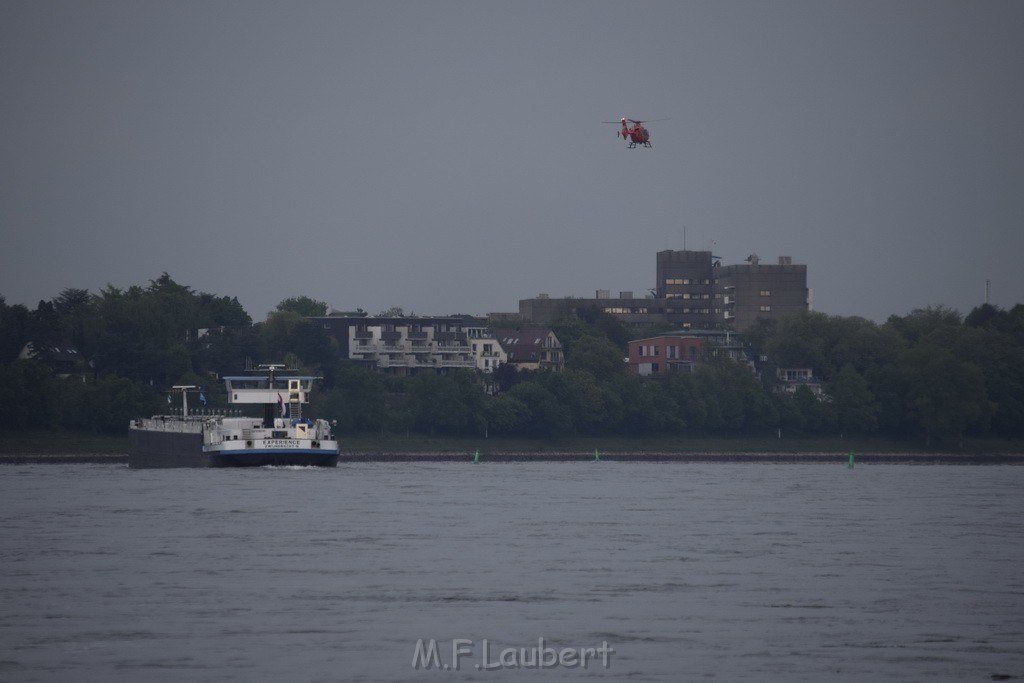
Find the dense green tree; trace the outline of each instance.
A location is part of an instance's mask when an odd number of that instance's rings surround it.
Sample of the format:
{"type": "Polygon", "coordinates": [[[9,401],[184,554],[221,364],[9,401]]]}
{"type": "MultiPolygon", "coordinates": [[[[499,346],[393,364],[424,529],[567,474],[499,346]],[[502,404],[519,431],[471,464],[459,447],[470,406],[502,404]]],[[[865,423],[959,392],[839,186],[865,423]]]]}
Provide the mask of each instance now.
{"type": "Polygon", "coordinates": [[[88,354],[90,350],[87,345],[88,333],[90,326],[90,322],[94,317],[94,308],[92,302],[92,297],[87,289],[66,288],[51,302],[60,320],[61,334],[61,341],[74,347],[84,354],[88,354]]]}
{"type": "Polygon", "coordinates": [[[499,394],[488,398],[484,405],[484,416],[486,421],[488,433],[507,436],[529,432],[530,409],[523,401],[510,394],[499,394]]]}
{"type": "Polygon", "coordinates": [[[19,304],[12,306],[7,306],[4,299],[0,296],[0,363],[8,363],[13,362],[30,339],[30,311],[23,305],[19,304]]]}
{"type": "Polygon", "coordinates": [[[699,380],[692,374],[679,373],[666,377],[665,390],[666,394],[671,397],[676,406],[680,429],[690,432],[702,432],[707,429],[708,415],[708,406],[705,394],[701,389],[699,380]]]}
{"type": "Polygon", "coordinates": [[[327,418],[337,420],[339,429],[343,433],[374,433],[385,429],[389,422],[389,411],[387,401],[387,390],[383,376],[361,367],[346,364],[339,367],[335,372],[334,387],[325,392],[325,402],[322,414],[327,418]]]}
{"type": "Polygon", "coordinates": [[[416,427],[433,435],[438,432],[449,434],[463,433],[474,424],[473,415],[473,406],[468,405],[465,395],[455,377],[433,373],[421,373],[414,377],[410,384],[409,393],[410,408],[414,418],[416,427]]]}
{"type": "Polygon", "coordinates": [[[657,435],[680,429],[684,424],[677,404],[661,382],[642,381],[630,376],[619,376],[611,378],[610,391],[618,397],[621,403],[620,433],[634,436],[657,435]]]}
{"type": "Polygon", "coordinates": [[[320,326],[291,311],[271,312],[261,329],[262,341],[262,356],[270,362],[279,362],[289,353],[293,353],[300,358],[303,363],[312,366],[323,366],[332,364],[338,359],[338,343],[320,326]]]}
{"type": "Polygon", "coordinates": [[[633,338],[631,333],[622,320],[598,306],[588,305],[577,309],[576,315],[598,333],[606,337],[618,347],[623,352],[627,349],[629,340],[633,338]]]}
{"type": "Polygon", "coordinates": [[[931,340],[938,341],[947,335],[959,329],[961,325],[961,318],[959,312],[944,306],[937,306],[921,309],[916,309],[906,316],[890,316],[885,326],[896,331],[911,345],[931,340]]]}
{"type": "Polygon", "coordinates": [[[286,298],[276,305],[276,312],[289,312],[297,314],[304,317],[319,317],[326,316],[329,308],[328,303],[303,295],[301,296],[286,298]]]}
{"type": "Polygon", "coordinates": [[[209,330],[202,336],[197,338],[192,346],[192,367],[198,374],[238,375],[246,368],[254,366],[262,357],[259,327],[251,325],[215,327],[209,330]]]}
{"type": "Polygon", "coordinates": [[[550,327],[560,342],[567,364],[573,358],[575,345],[578,340],[586,336],[593,336],[598,334],[594,328],[581,319],[572,315],[560,317],[551,322],[550,327]]]}
{"type": "Polygon", "coordinates": [[[777,336],[779,323],[778,319],[757,318],[753,324],[743,334],[743,338],[746,346],[751,355],[755,358],[759,358],[769,353],[769,342],[777,336]]]}
{"type": "Polygon", "coordinates": [[[704,425],[706,429],[725,434],[754,433],[775,427],[778,421],[776,411],[757,378],[746,365],[733,360],[723,355],[712,355],[698,366],[693,375],[696,390],[703,398],[704,425]]]}
{"type": "Polygon", "coordinates": [[[586,335],[581,337],[574,343],[572,357],[567,363],[568,367],[589,373],[600,380],[606,381],[616,376],[626,374],[627,366],[624,360],[624,354],[618,346],[605,336],[586,335]]]}
{"type": "Polygon", "coordinates": [[[982,370],[972,363],[959,359],[951,352],[933,345],[920,345],[907,351],[900,362],[907,377],[907,408],[910,419],[920,427],[928,444],[937,436],[955,436],[962,443],[964,432],[969,427],[985,428],[996,406],[988,399],[982,370]]]}
{"type": "Polygon", "coordinates": [[[1024,347],[1016,343],[1012,335],[1003,331],[1004,323],[994,319],[991,324],[976,327],[964,326],[958,332],[947,336],[948,348],[956,358],[970,362],[982,370],[987,398],[995,405],[991,419],[991,427],[995,432],[1007,435],[1016,435],[1024,433],[1024,347]]]}
{"type": "Polygon", "coordinates": [[[970,327],[981,328],[998,329],[1002,320],[1009,316],[1007,313],[996,306],[986,303],[973,309],[964,319],[964,324],[970,327]]]}
{"type": "Polygon", "coordinates": [[[509,395],[527,407],[529,411],[529,418],[526,424],[526,434],[530,436],[557,437],[571,433],[572,425],[571,415],[568,407],[560,403],[552,393],[538,382],[528,381],[517,384],[509,391],[509,395]]]}
{"type": "Polygon", "coordinates": [[[1018,346],[1024,347],[1024,304],[1017,304],[1010,309],[1005,318],[1000,320],[999,327],[1000,331],[1010,336],[1018,346]]]}
{"type": "Polygon", "coordinates": [[[867,380],[855,370],[851,362],[832,377],[827,386],[827,391],[838,429],[844,433],[872,433],[878,429],[879,404],[871,391],[867,380]]]}
{"type": "Polygon", "coordinates": [[[796,316],[789,317],[778,322],[775,332],[758,343],[762,344],[774,363],[781,367],[810,367],[817,377],[827,382],[848,363],[858,372],[865,375],[875,367],[893,362],[903,345],[901,338],[893,328],[879,326],[862,318],[831,316],[816,312],[809,312],[796,316]]]}
{"type": "Polygon", "coordinates": [[[12,363],[0,365],[0,428],[13,430],[42,429],[52,426],[56,414],[57,398],[57,390],[52,372],[48,367],[41,362],[33,360],[17,360],[12,363]]]}
{"type": "Polygon", "coordinates": [[[242,306],[236,297],[217,297],[211,294],[201,293],[196,297],[196,303],[199,313],[200,322],[206,327],[212,328],[227,327],[246,327],[252,325],[252,319],[242,306]]]}
{"type": "Polygon", "coordinates": [[[599,383],[591,373],[583,370],[568,369],[562,372],[545,373],[539,377],[539,382],[555,397],[559,404],[567,408],[573,432],[588,434],[603,432],[609,425],[610,416],[605,401],[605,396],[599,383]]]}
{"type": "Polygon", "coordinates": [[[74,377],[56,383],[56,396],[60,407],[54,424],[63,428],[111,434],[124,434],[131,419],[158,413],[164,406],[158,394],[151,388],[125,378],[105,377],[84,382],[74,377]]]}

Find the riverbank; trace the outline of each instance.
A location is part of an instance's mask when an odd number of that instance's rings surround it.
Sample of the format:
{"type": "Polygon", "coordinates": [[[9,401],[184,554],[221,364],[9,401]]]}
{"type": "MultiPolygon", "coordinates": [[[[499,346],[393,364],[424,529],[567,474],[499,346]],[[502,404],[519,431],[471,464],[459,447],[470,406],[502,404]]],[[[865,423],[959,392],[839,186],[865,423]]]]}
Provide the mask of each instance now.
{"type": "MultiPolygon", "coordinates": [[[[851,456],[847,453],[627,453],[598,451],[594,453],[564,452],[524,453],[445,453],[441,452],[419,453],[348,453],[342,455],[338,464],[380,462],[455,462],[478,463],[585,462],[711,463],[809,464],[815,463],[848,464],[851,456]]],[[[1008,453],[977,454],[925,453],[855,453],[854,457],[855,465],[873,464],[1024,465],[1024,455],[1008,453]]],[[[127,455],[82,453],[78,454],[0,454],[0,465],[37,464],[96,464],[127,465],[127,455]]]]}
{"type": "MultiPolygon", "coordinates": [[[[969,439],[962,450],[952,443],[923,444],[883,438],[778,438],[774,437],[597,439],[585,438],[550,441],[541,440],[482,438],[435,438],[419,436],[341,438],[343,462],[491,462],[578,461],[823,463],[847,463],[851,452],[859,463],[1024,464],[1024,441],[969,439]]],[[[71,432],[6,433],[0,433],[0,464],[49,463],[55,464],[84,463],[123,464],[127,462],[127,436],[104,436],[71,432]]]]}

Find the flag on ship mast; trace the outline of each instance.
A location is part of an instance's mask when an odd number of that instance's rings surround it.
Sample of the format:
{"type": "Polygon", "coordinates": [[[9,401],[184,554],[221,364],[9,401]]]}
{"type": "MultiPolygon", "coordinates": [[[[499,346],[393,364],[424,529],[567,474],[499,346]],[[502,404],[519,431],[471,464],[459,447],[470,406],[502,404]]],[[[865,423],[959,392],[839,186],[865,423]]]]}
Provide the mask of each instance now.
{"type": "Polygon", "coordinates": [[[281,394],[278,392],[278,402],[282,418],[287,416],[284,400],[281,394]]]}

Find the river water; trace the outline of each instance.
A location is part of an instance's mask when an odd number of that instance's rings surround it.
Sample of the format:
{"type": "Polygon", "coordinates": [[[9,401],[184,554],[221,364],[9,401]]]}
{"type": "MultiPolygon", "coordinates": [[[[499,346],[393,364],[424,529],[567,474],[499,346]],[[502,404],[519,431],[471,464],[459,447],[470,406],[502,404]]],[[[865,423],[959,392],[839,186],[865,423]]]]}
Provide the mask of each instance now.
{"type": "Polygon", "coordinates": [[[0,467],[0,681],[427,681],[599,679],[645,681],[978,681],[1024,674],[1024,467],[988,466],[620,463],[613,462],[467,463],[358,463],[328,469],[134,470],[112,465],[8,465],[0,467]]]}

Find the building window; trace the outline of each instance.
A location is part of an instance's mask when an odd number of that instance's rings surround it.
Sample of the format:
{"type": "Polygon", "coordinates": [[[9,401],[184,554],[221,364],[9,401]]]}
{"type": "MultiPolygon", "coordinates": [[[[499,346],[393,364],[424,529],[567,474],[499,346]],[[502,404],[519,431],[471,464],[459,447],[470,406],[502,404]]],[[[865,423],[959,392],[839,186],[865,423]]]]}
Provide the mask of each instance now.
{"type": "Polygon", "coordinates": [[[771,295],[771,294],[770,290],[760,290],[760,296],[765,297],[767,297],[771,295]]]}
{"type": "Polygon", "coordinates": [[[769,305],[763,305],[761,306],[760,307],[760,312],[770,312],[771,310],[771,306],[769,305]]]}

